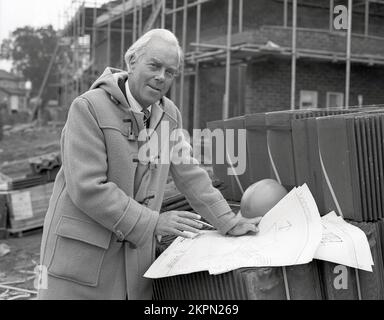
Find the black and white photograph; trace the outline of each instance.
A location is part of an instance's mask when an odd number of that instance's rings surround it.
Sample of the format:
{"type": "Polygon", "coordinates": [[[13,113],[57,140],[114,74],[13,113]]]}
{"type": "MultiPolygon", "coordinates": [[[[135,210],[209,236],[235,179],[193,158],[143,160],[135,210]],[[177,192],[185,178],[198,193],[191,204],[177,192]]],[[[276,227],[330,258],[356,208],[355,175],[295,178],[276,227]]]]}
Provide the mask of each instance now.
{"type": "Polygon", "coordinates": [[[131,305],[144,318],[196,318],[219,315],[237,318],[247,313],[244,301],[287,300],[384,300],[384,0],[19,0],[0,0],[0,300],[140,300],[141,304],[131,305]]]}

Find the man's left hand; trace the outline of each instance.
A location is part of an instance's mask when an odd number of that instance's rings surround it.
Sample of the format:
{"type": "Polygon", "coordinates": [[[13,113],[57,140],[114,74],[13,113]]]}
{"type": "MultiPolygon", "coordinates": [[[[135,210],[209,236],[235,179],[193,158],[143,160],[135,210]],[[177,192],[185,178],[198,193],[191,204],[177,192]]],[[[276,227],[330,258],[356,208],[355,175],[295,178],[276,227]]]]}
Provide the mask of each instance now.
{"type": "Polygon", "coordinates": [[[263,218],[261,217],[249,218],[245,218],[241,215],[241,211],[237,214],[240,216],[240,220],[238,222],[233,228],[229,230],[227,234],[230,235],[235,236],[239,236],[244,235],[250,232],[255,233],[259,231],[257,226],[261,220],[263,218]]]}

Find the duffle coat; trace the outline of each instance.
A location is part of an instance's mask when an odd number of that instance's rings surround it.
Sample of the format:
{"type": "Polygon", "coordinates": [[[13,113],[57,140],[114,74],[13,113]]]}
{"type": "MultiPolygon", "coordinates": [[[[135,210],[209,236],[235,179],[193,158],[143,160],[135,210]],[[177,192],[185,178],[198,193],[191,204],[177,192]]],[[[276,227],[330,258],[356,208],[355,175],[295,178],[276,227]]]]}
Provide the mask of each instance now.
{"type": "MultiPolygon", "coordinates": [[[[47,268],[48,278],[47,289],[39,289],[39,299],[152,299],[151,280],[142,277],[155,258],[156,239],[154,232],[157,223],[169,171],[177,187],[187,198],[193,208],[224,234],[237,223],[237,218],[219,191],[213,187],[207,172],[199,167],[198,163],[165,163],[157,164],[138,160],[138,153],[144,142],[138,140],[138,136],[143,128],[143,115],[132,110],[118,84],[119,79],[126,80],[129,73],[108,67],[103,74],[88,91],[74,100],[69,110],[68,117],[61,136],[62,166],[56,178],[44,224],[41,248],[41,265],[47,268]],[[135,190],[135,181],[139,187],[135,190]]],[[[182,126],[180,112],[170,100],[164,97],[160,103],[152,105],[150,128],[160,137],[168,137],[160,132],[166,128],[170,132],[182,126]]],[[[155,135],[148,134],[146,142],[155,135]]]]}

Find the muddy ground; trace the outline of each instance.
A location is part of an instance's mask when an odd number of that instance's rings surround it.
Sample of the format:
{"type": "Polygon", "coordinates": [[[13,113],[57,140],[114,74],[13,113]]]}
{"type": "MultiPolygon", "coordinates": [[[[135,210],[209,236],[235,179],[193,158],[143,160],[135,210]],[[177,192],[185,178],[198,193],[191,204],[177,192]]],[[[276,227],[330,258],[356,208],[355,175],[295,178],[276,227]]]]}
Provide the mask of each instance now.
{"type": "MultiPolygon", "coordinates": [[[[0,286],[3,285],[36,291],[34,287],[35,273],[35,267],[39,262],[41,237],[42,235],[42,228],[27,232],[22,237],[10,236],[6,239],[0,239],[0,244],[5,244],[9,246],[10,252],[0,258],[0,286]]],[[[14,290],[9,290],[0,287],[0,300],[17,299],[30,299],[37,298],[35,294],[14,290]]]]}
{"type": "MultiPolygon", "coordinates": [[[[32,171],[28,159],[34,157],[52,152],[56,152],[60,150],[59,144],[63,123],[51,123],[44,126],[37,125],[36,123],[20,123],[13,125],[5,125],[3,132],[3,138],[0,142],[0,173],[10,178],[21,177],[31,173],[32,171]]],[[[39,256],[42,228],[36,230],[23,233],[22,237],[18,238],[17,235],[9,235],[7,239],[0,238],[0,248],[2,244],[9,246],[10,252],[2,256],[0,249],[0,300],[11,299],[32,299],[37,296],[31,293],[7,289],[1,286],[7,286],[16,287],[28,290],[35,291],[34,284],[35,276],[34,271],[35,267],[39,262],[39,256]]],[[[8,247],[2,246],[3,249],[8,247]]]]}
{"type": "Polygon", "coordinates": [[[4,131],[4,138],[0,142],[0,172],[10,177],[17,177],[24,176],[32,171],[31,170],[28,159],[34,157],[54,152],[60,151],[60,137],[63,125],[63,123],[40,126],[32,123],[30,124],[19,124],[11,127],[7,125],[4,131]]]}

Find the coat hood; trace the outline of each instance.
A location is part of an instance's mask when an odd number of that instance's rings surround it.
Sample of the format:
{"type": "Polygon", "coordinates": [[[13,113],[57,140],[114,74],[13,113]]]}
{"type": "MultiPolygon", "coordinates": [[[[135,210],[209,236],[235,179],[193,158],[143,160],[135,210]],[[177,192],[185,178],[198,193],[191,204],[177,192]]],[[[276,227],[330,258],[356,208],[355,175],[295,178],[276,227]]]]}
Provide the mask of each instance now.
{"type": "MultiPolygon", "coordinates": [[[[132,109],[127,100],[124,94],[121,90],[118,84],[119,81],[127,81],[128,77],[128,72],[126,71],[110,67],[107,67],[101,76],[94,82],[90,88],[90,90],[97,89],[101,89],[105,91],[110,97],[113,102],[120,107],[127,108],[136,118],[137,116],[141,117],[143,116],[141,112],[138,112],[132,109]]],[[[161,113],[164,112],[172,119],[177,123],[176,117],[173,112],[170,112],[169,109],[176,108],[172,102],[164,96],[161,99],[159,104],[154,104],[152,111],[156,111],[153,109],[158,109],[158,122],[160,119],[161,113]],[[167,104],[174,107],[167,107],[167,104]]],[[[155,119],[156,119],[156,115],[153,115],[155,119]]]]}
{"type": "Polygon", "coordinates": [[[125,97],[118,84],[118,82],[121,78],[125,82],[128,77],[128,72],[115,68],[107,67],[103,73],[92,85],[90,89],[95,89],[99,88],[104,90],[110,95],[112,100],[116,100],[125,107],[131,109],[125,97]]]}

